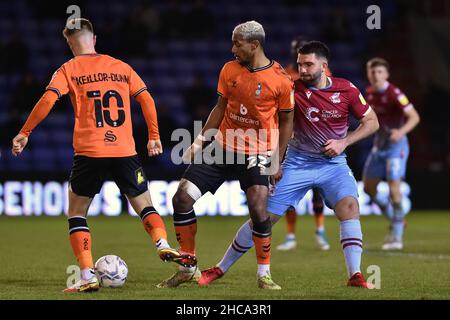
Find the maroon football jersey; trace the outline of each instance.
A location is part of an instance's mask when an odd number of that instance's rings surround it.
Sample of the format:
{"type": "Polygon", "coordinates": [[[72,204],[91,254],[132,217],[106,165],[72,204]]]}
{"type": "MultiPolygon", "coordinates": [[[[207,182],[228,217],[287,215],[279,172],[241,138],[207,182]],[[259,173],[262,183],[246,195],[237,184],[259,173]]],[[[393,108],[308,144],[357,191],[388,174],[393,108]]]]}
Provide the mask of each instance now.
{"type": "Polygon", "coordinates": [[[375,139],[374,144],[380,148],[385,148],[389,146],[389,138],[391,129],[400,128],[405,122],[405,112],[413,108],[413,106],[399,88],[388,82],[386,82],[384,87],[381,91],[377,91],[372,87],[370,86],[366,88],[366,93],[367,99],[371,106],[372,106],[378,117],[380,128],[375,135],[375,139]]]}
{"type": "Polygon", "coordinates": [[[327,140],[332,139],[343,139],[347,134],[349,123],[349,115],[351,114],[358,120],[364,117],[369,112],[370,107],[360,92],[350,81],[340,78],[332,77],[328,77],[328,86],[324,88],[320,89],[305,86],[300,80],[295,81],[295,96],[294,136],[289,145],[297,151],[304,152],[314,155],[321,155],[323,147],[327,140]]]}

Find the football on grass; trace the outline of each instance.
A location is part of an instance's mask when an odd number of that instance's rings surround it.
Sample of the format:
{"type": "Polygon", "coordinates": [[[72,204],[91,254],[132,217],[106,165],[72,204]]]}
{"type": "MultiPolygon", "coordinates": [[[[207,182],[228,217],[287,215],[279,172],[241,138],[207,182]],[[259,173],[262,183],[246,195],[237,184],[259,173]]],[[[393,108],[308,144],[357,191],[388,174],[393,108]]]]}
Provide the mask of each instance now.
{"type": "Polygon", "coordinates": [[[96,275],[98,279],[101,286],[104,287],[115,288],[122,287],[125,283],[127,279],[128,272],[128,268],[124,260],[119,257],[115,255],[107,255],[103,256],[96,261],[95,266],[96,275]]]}

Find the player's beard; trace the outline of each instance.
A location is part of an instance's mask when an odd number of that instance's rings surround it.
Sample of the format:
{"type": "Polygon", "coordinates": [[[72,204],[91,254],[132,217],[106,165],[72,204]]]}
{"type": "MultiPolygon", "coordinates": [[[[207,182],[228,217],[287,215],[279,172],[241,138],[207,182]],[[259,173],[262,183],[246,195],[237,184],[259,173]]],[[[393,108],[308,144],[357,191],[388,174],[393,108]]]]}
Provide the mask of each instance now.
{"type": "Polygon", "coordinates": [[[309,75],[311,77],[307,77],[305,78],[301,75],[300,74],[300,79],[305,85],[310,86],[316,86],[319,84],[321,77],[322,73],[323,72],[319,71],[317,73],[309,75]]]}
{"type": "Polygon", "coordinates": [[[235,53],[235,58],[241,65],[245,67],[249,66],[250,62],[250,58],[248,56],[246,57],[242,55],[236,55],[235,53]]]}
{"type": "Polygon", "coordinates": [[[240,57],[236,56],[236,60],[243,66],[245,67],[249,65],[249,61],[245,60],[244,60],[240,57]]]}

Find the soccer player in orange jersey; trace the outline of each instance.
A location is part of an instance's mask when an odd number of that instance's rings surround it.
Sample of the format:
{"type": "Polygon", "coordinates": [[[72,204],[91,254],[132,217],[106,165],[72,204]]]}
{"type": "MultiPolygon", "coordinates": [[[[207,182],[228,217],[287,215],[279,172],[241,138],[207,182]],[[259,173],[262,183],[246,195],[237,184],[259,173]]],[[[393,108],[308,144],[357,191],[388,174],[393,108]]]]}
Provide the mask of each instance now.
{"type": "MultiPolygon", "coordinates": [[[[257,277],[259,289],[281,289],[271,278],[270,269],[271,221],[266,209],[270,178],[273,184],[281,178],[281,171],[272,170],[273,175],[266,169],[270,161],[278,165],[286,149],[288,141],[292,133],[293,117],[293,82],[280,64],[267,58],[264,52],[265,33],[262,25],[254,21],[249,21],[235,27],[232,36],[233,45],[231,50],[236,59],[225,64],[220,73],[218,85],[218,101],[201,132],[186,155],[195,158],[202,154],[204,162],[191,164],[186,171],[173,198],[174,222],[177,239],[180,245],[180,252],[195,255],[196,249],[195,239],[197,226],[193,205],[202,195],[208,192],[214,193],[225,180],[238,179],[246,195],[251,221],[248,226],[252,231],[258,266],[257,277]],[[218,128],[215,140],[200,152],[195,150],[207,139],[208,133],[218,128]],[[207,157],[214,152],[213,159],[207,157]],[[259,132],[255,137],[251,133],[259,132]]],[[[160,283],[157,287],[175,287],[184,282],[199,281],[201,274],[197,266],[189,268],[181,266],[179,271],[170,278],[160,283]]]]}
{"type": "Polygon", "coordinates": [[[19,133],[12,141],[12,152],[16,157],[21,153],[27,144],[31,132],[48,114],[57,100],[68,93],[74,108],[75,120],[73,143],[75,154],[69,184],[69,200],[68,217],[70,243],[81,270],[81,279],[73,286],[66,289],[67,292],[85,292],[98,290],[99,284],[95,275],[91,249],[92,241],[86,218],[89,206],[93,198],[100,190],[107,175],[111,176],[141,218],[145,229],[153,240],[160,256],[165,261],[180,261],[181,255],[169,246],[164,222],[153,206],[147,184],[147,180],[136,152],[132,132],[130,96],[136,99],[141,106],[148,129],[149,138],[147,147],[149,156],[156,156],[162,153],[162,146],[160,141],[155,104],[144,83],[135,71],[126,63],[95,51],[96,38],[90,21],[83,18],[69,20],[62,33],[75,57],[63,64],[54,74],[42,97],[37,103],[19,133]]]}
{"type": "MultiPolygon", "coordinates": [[[[330,246],[325,231],[324,216],[323,212],[324,208],[323,200],[318,189],[313,188],[313,207],[315,223],[316,225],[315,236],[317,244],[321,250],[329,250],[330,246]]],[[[277,246],[277,250],[283,251],[287,251],[295,249],[297,244],[295,232],[295,229],[297,217],[296,209],[292,206],[286,211],[287,234],[284,242],[277,246]]],[[[303,36],[298,36],[291,41],[291,50],[292,62],[286,68],[286,70],[294,82],[300,78],[298,70],[297,61],[298,51],[302,46],[308,42],[303,36]]],[[[330,69],[327,66],[326,71],[326,76],[332,76],[330,69]]]]}

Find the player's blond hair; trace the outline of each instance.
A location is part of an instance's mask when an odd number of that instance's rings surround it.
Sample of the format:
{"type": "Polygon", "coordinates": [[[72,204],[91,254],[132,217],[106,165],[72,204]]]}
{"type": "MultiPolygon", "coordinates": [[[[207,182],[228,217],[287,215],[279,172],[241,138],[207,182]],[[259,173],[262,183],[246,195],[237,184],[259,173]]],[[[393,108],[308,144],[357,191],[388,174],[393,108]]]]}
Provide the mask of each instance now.
{"type": "Polygon", "coordinates": [[[71,19],[67,22],[65,27],[63,30],[63,34],[65,37],[70,36],[80,31],[85,30],[90,31],[88,32],[94,33],[93,26],[91,22],[87,19],[83,18],[74,18],[76,19],[71,19]]]}
{"type": "Polygon", "coordinates": [[[260,45],[263,46],[265,41],[265,32],[263,26],[259,23],[253,20],[252,21],[248,21],[240,24],[235,27],[233,31],[233,34],[238,34],[242,36],[244,40],[248,42],[251,41],[255,40],[259,41],[260,45]]]}

